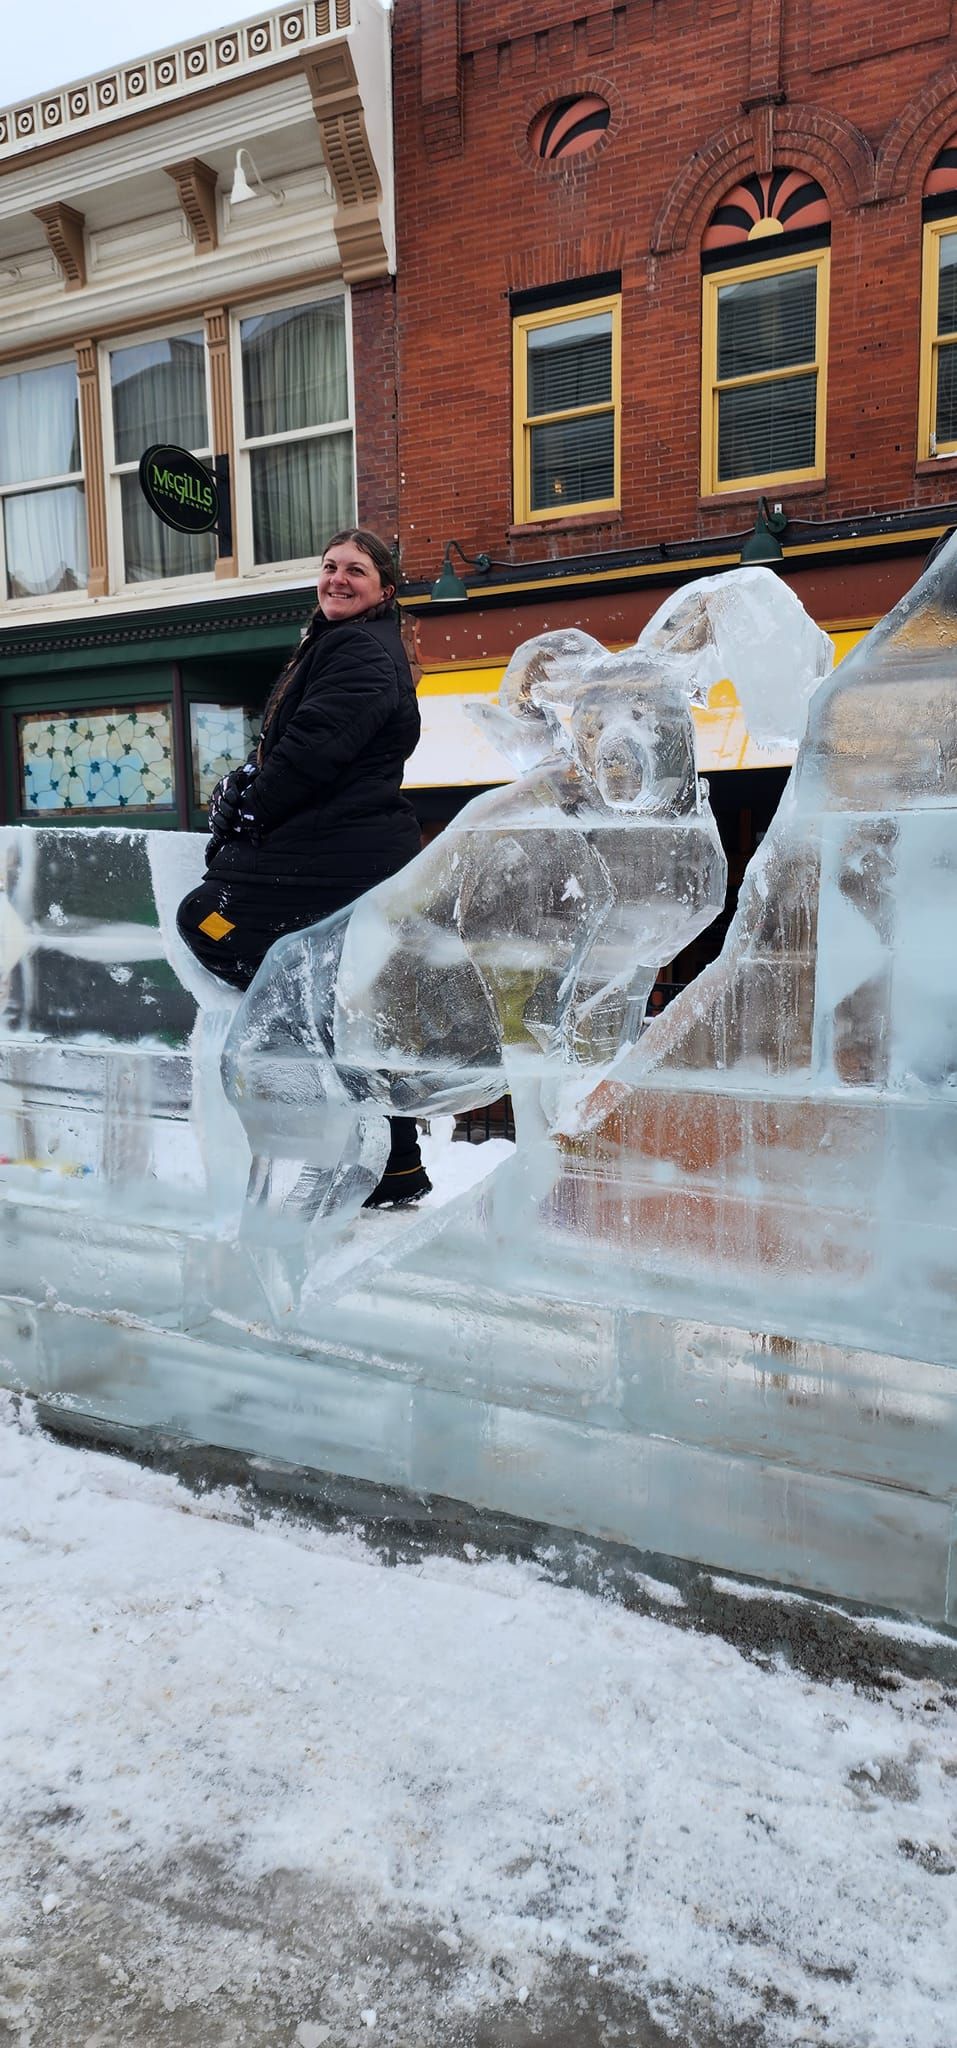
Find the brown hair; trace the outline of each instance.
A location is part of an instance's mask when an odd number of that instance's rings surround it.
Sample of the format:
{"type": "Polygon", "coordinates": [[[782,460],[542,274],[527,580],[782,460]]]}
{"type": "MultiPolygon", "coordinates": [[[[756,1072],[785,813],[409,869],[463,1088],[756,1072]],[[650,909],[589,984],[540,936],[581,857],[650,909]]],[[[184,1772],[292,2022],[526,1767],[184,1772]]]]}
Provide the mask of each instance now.
{"type": "MultiPolygon", "coordinates": [[[[365,620],[396,615],[395,585],[398,573],[394,555],[387,543],[371,530],[355,527],[336,532],[326,540],[319,560],[323,560],[329,548],[339,545],[353,545],[367,554],[378,572],[383,592],[382,599],[359,616],[365,620]],[[384,587],[391,584],[391,593],[386,596],[384,587]]],[[[317,605],[312,613],[296,648],[280,672],[266,703],[257,753],[261,762],[261,739],[273,720],[303,659],[307,657],[326,622],[321,606],[317,605]]]]}

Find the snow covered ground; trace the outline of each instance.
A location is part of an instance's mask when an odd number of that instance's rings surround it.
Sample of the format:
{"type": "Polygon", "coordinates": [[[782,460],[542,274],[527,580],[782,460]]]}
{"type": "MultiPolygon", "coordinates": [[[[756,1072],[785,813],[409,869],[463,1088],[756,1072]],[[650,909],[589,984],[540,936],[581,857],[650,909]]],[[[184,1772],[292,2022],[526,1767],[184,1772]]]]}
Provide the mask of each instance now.
{"type": "Polygon", "coordinates": [[[332,1533],[278,1514],[254,1516],[244,1495],[191,1493],[173,1479],[45,1437],[27,1405],[0,1395],[0,1808],[0,2041],[28,2048],[249,2048],[261,2043],[303,2048],[614,2043],[831,2044],[831,2048],[953,2048],[957,2038],[957,1700],[929,1679],[872,1698],[745,1661],[732,1646],[546,1581],[535,1566],[439,1558],[390,1570],[352,1532],[332,1533]]]}

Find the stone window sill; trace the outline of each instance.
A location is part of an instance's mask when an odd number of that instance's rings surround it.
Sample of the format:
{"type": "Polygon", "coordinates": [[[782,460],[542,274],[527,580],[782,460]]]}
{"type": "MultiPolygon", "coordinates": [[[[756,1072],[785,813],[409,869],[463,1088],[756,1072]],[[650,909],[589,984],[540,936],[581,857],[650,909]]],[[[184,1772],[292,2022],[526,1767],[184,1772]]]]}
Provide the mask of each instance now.
{"type": "Polygon", "coordinates": [[[729,491],[699,496],[697,503],[700,510],[715,510],[729,506],[756,506],[758,498],[763,497],[770,506],[779,502],[783,504],[796,498],[823,496],[827,489],[827,478],[823,477],[773,485],[753,486],[743,490],[729,491]]]}
{"type": "Polygon", "coordinates": [[[563,533],[621,525],[622,517],[620,510],[608,510],[513,524],[507,528],[507,537],[511,539],[526,536],[539,536],[551,533],[563,533]]]}

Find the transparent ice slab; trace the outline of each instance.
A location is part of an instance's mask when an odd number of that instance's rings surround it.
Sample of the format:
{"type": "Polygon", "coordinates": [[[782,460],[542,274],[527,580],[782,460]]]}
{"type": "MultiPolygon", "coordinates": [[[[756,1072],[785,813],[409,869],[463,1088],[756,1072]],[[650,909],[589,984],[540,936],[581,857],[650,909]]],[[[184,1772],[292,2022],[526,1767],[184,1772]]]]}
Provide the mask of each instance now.
{"type": "Polygon", "coordinates": [[[515,783],[473,803],[411,866],[348,912],[278,944],[241,1005],[192,962],[175,935],[175,904],[201,871],[200,843],[180,835],[23,829],[0,835],[5,894],[0,900],[0,1342],[6,1378],[108,1418],[536,1520],[957,1625],[957,948],[957,543],[832,676],[828,645],[769,571],[736,572],[685,589],[621,655],[577,633],[548,634],[518,650],[485,723],[520,771],[515,783]],[[749,718],[770,740],[809,723],[780,812],[747,873],[721,956],[650,1025],[643,1016],[653,975],[719,911],[724,860],[696,762],[689,704],[728,670],[749,699],[749,718]],[[515,1154],[478,1190],[418,1211],[398,1234],[354,1209],[381,1159],[389,1110],[432,1115],[489,1101],[509,1089],[517,1112],[515,1154]],[[288,1200],[308,1167],[309,1202],[288,1200]]]}

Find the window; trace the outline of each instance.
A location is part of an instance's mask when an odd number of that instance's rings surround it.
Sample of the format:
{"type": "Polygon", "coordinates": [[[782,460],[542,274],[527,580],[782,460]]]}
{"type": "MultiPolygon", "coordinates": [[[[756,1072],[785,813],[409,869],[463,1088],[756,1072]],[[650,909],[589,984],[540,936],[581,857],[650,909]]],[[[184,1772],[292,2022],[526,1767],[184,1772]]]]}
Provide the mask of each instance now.
{"type": "Polygon", "coordinates": [[[826,365],[829,253],[827,249],[704,274],[703,287],[702,489],[705,494],[823,476],[825,463],[826,365]]]}
{"type": "Polygon", "coordinates": [[[73,713],[67,710],[23,715],[16,720],[23,817],[46,816],[55,819],[65,813],[141,811],[173,807],[173,749],[171,711],[168,703],[122,705],[73,713]]]}
{"type": "Polygon", "coordinates": [[[349,524],[355,515],[354,467],[345,299],[341,295],[313,303],[253,314],[239,321],[241,371],[240,458],[244,481],[244,556],[258,565],[307,559],[317,556],[330,532],[349,524]]]}
{"type": "Polygon", "coordinates": [[[207,807],[214,788],[220,779],[247,760],[256,743],[262,721],[262,714],[247,706],[196,700],[189,703],[190,744],[192,769],[192,802],[203,811],[207,807]]]}
{"type": "Polygon", "coordinates": [[[921,372],[919,411],[919,458],[957,453],[957,217],[925,225],[922,303],[921,372]]]}
{"type": "Polygon", "coordinates": [[[137,471],[140,457],[149,445],[165,443],[185,448],[208,463],[211,459],[204,333],[198,330],[110,349],[109,356],[114,532],[122,546],[123,582],[131,584],[213,572],[217,554],[214,534],[180,534],[164,524],[148,506],[139,486],[137,471]]]}
{"type": "Polygon", "coordinates": [[[86,585],[88,564],[86,515],[81,460],[77,377],[73,362],[0,375],[0,592],[9,599],[34,598],[78,589],[86,585]]]}
{"type": "Polygon", "coordinates": [[[620,435],[620,297],[616,295],[516,316],[513,322],[514,401],[514,515],[517,523],[562,517],[574,513],[616,509],[619,503],[620,435]]]}

